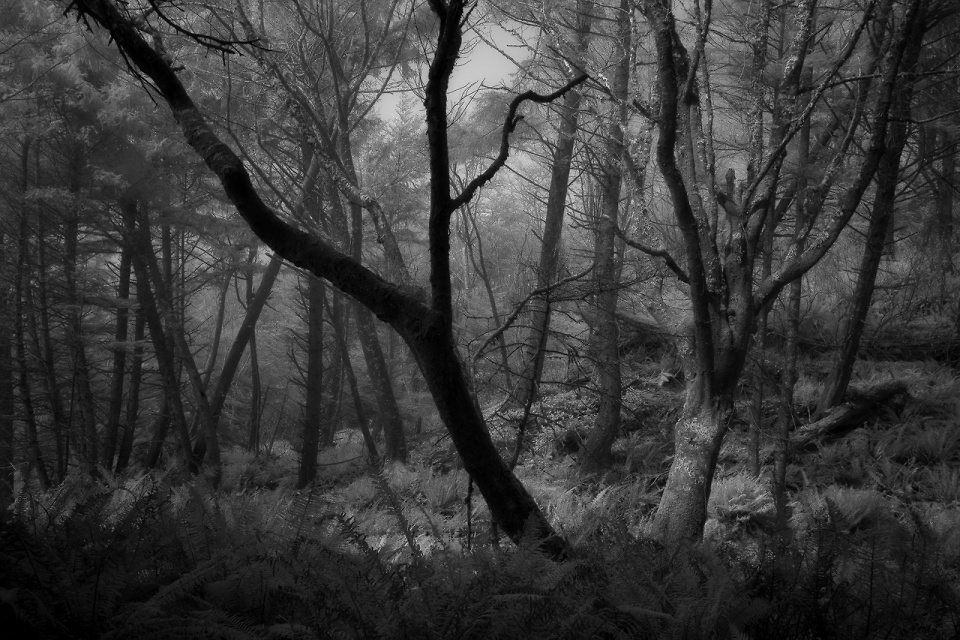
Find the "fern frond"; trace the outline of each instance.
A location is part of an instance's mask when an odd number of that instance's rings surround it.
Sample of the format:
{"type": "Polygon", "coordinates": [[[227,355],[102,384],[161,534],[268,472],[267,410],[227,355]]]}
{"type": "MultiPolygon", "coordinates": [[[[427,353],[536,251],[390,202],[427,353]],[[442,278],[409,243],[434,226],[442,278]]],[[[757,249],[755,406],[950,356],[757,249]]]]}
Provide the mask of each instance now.
{"type": "Polygon", "coordinates": [[[404,512],[400,498],[390,485],[385,473],[382,470],[373,476],[374,481],[379,493],[385,500],[390,511],[398,521],[400,528],[406,539],[411,552],[416,561],[423,561],[423,553],[416,541],[417,533],[408,521],[404,512]]]}

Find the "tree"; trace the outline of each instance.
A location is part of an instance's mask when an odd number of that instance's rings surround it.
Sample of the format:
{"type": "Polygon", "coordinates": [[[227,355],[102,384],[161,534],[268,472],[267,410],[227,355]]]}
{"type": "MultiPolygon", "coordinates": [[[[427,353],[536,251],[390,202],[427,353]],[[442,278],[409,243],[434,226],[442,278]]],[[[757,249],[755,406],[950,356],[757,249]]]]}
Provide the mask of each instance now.
{"type": "MultiPolygon", "coordinates": [[[[185,138],[218,178],[228,199],[262,241],[293,264],[326,279],[365,306],[400,334],[413,352],[443,420],[467,470],[487,502],[494,519],[513,541],[519,541],[526,531],[535,533],[548,553],[563,554],[566,544],[554,533],[540,508],[500,457],[486,429],[483,416],[470,391],[466,373],[454,343],[450,261],[450,224],[452,215],[501,169],[509,154],[509,135],[518,125],[518,108],[527,101],[543,103],[555,100],[584,80],[580,78],[549,95],[526,92],[514,98],[507,113],[499,155],[458,194],[451,189],[449,166],[447,92],[450,76],[462,43],[462,28],[466,10],[463,0],[434,0],[429,4],[437,19],[436,45],[428,72],[425,104],[430,155],[430,209],[429,213],[430,295],[388,282],[320,237],[300,229],[279,217],[262,199],[237,155],[214,134],[164,55],[148,43],[126,9],[122,9],[108,0],[82,0],[70,4],[67,10],[107,31],[131,64],[150,81],[169,106],[185,138]]],[[[155,42],[162,42],[159,32],[152,34],[155,42]]]]}
{"type": "MultiPolygon", "coordinates": [[[[523,346],[523,358],[517,386],[511,393],[511,403],[525,408],[533,402],[541,379],[550,325],[551,305],[550,292],[561,275],[562,238],[571,171],[578,131],[583,90],[578,88],[568,92],[557,109],[559,120],[556,141],[553,146],[549,187],[545,209],[540,253],[536,273],[535,290],[544,292],[529,301],[529,328],[523,346]]],[[[578,2],[568,20],[576,25],[571,51],[564,59],[555,62],[558,68],[571,67],[570,73],[579,73],[583,67],[591,29],[592,13],[585,2],[578,2]]]]}
{"type": "Polygon", "coordinates": [[[621,399],[621,380],[617,310],[620,270],[616,231],[618,227],[624,171],[625,135],[632,54],[632,26],[629,17],[633,11],[627,0],[621,0],[620,6],[612,11],[612,22],[618,26],[612,38],[610,105],[606,120],[607,131],[602,163],[597,175],[600,203],[596,245],[596,286],[595,303],[597,314],[592,347],[596,360],[596,379],[599,397],[599,409],[595,425],[584,444],[581,466],[585,473],[595,472],[609,465],[612,445],[620,429],[621,399]]]}
{"type": "Polygon", "coordinates": [[[858,45],[863,30],[874,18],[874,4],[867,5],[843,42],[834,49],[832,63],[819,72],[810,88],[800,85],[812,32],[815,2],[798,2],[790,42],[778,64],[775,86],[781,97],[771,119],[758,118],[759,134],[769,121],[769,149],[755,148],[749,155],[747,180],[732,198],[718,180],[712,128],[713,115],[706,42],[711,32],[712,5],[695,3],[691,9],[696,30],[691,51],[683,44],[672,5],[664,0],[642,0],[636,5],[652,29],[656,55],[656,80],[659,99],[656,117],[659,133],[656,146],[657,163],[682,240],[683,261],[673,260],[679,281],[685,284],[687,308],[681,315],[660,309],[670,330],[681,336],[680,350],[687,380],[685,406],[675,431],[675,455],[654,524],[661,537],[674,543],[701,537],[716,463],[732,412],[736,386],[741,376],[759,310],[775,299],[785,286],[815,265],[829,250],[856,211],[885,154],[892,105],[904,54],[915,32],[920,2],[913,0],[901,6],[881,1],[877,8],[897,15],[896,30],[879,68],[876,87],[871,78],[855,83],[847,99],[852,108],[829,137],[829,157],[807,208],[819,214],[809,218],[807,232],[814,237],[801,250],[790,248],[781,264],[762,280],[753,279],[757,250],[766,224],[775,224],[771,214],[777,202],[792,199],[780,181],[785,158],[806,114],[816,108],[858,45]],[[839,211],[824,220],[824,205],[840,164],[854,165],[853,179],[839,193],[839,211]],[[868,115],[870,128],[864,153],[858,157],[851,153],[850,141],[868,115]]]}

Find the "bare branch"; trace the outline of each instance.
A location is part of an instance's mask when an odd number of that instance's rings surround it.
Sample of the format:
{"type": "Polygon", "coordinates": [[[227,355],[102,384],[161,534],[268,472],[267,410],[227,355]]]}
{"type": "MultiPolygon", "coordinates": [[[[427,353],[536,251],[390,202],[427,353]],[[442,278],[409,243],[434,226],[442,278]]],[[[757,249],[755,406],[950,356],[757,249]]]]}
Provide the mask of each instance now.
{"type": "Polygon", "coordinates": [[[495,341],[507,330],[512,326],[529,301],[538,296],[542,295],[560,287],[565,284],[582,279],[594,269],[595,265],[591,264],[585,271],[575,275],[569,276],[549,285],[533,290],[522,300],[517,305],[501,326],[496,329],[484,342],[476,351],[472,359],[475,363],[481,357],[489,345],[495,341]]]}
{"type": "Polygon", "coordinates": [[[519,108],[526,101],[542,104],[551,102],[559,98],[589,78],[588,74],[583,74],[569,82],[560,89],[552,93],[544,95],[529,90],[518,95],[511,101],[502,132],[499,154],[483,173],[474,178],[451,203],[451,211],[455,210],[472,199],[478,189],[492,179],[505,163],[509,155],[509,137],[524,116],[516,114],[519,108]]]}
{"type": "Polygon", "coordinates": [[[686,284],[690,283],[689,277],[672,256],[669,252],[664,249],[655,249],[628,237],[618,225],[614,225],[614,231],[617,236],[623,240],[627,245],[653,257],[664,259],[665,264],[677,277],[682,282],[686,284]]]}

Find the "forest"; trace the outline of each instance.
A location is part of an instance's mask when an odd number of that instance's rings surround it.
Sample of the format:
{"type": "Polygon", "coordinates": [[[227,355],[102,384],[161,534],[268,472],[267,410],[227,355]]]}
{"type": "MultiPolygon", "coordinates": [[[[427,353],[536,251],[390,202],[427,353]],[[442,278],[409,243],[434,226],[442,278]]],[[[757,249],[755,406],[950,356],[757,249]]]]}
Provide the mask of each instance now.
{"type": "Polygon", "coordinates": [[[960,242],[955,219],[960,131],[960,4],[951,0],[3,0],[0,16],[0,627],[7,638],[363,638],[945,639],[960,637],[960,242]]]}

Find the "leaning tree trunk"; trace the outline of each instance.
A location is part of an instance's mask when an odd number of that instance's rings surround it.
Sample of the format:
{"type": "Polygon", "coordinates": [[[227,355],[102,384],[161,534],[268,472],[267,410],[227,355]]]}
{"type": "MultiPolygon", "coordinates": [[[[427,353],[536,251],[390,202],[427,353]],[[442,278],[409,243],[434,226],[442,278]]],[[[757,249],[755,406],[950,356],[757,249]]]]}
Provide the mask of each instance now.
{"type": "Polygon", "coordinates": [[[461,26],[467,9],[464,0],[430,3],[438,19],[437,48],[430,65],[425,93],[428,147],[430,154],[430,200],[429,223],[430,295],[427,301],[420,291],[390,283],[325,240],[289,224],[262,200],[240,158],[213,133],[166,58],[148,44],[134,22],[110,0],[75,0],[67,10],[107,30],[128,61],[150,79],[167,102],[185,138],[216,175],[233,206],[259,238],[293,264],[327,280],[374,312],[378,318],[394,327],[413,351],[449,434],[498,525],[515,542],[534,536],[543,551],[556,557],[567,553],[567,545],[554,531],[547,518],[496,451],[480,410],[473,398],[454,343],[450,262],[450,222],[452,215],[503,168],[509,154],[509,137],[519,121],[518,110],[524,102],[549,103],[586,80],[583,76],[548,95],[528,91],[514,98],[507,111],[499,155],[461,193],[453,194],[450,181],[447,90],[462,42],[461,26]]]}
{"type": "Polygon", "coordinates": [[[857,277],[852,308],[848,314],[840,355],[836,367],[828,380],[818,403],[816,416],[821,417],[830,409],[842,403],[852,375],[871,304],[880,263],[888,242],[888,234],[892,224],[896,200],[901,157],[908,137],[907,127],[915,80],[913,72],[917,64],[923,40],[923,8],[920,8],[921,15],[914,23],[912,37],[904,52],[902,63],[904,71],[898,78],[892,99],[891,122],[885,152],[881,158],[877,170],[877,187],[866,238],[866,244],[857,277]]]}

